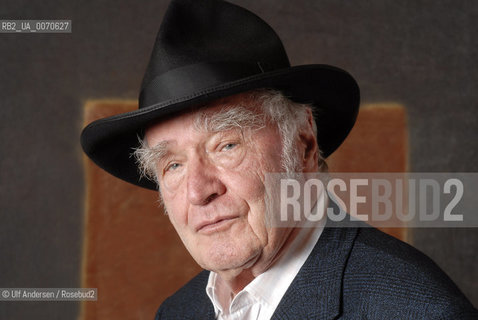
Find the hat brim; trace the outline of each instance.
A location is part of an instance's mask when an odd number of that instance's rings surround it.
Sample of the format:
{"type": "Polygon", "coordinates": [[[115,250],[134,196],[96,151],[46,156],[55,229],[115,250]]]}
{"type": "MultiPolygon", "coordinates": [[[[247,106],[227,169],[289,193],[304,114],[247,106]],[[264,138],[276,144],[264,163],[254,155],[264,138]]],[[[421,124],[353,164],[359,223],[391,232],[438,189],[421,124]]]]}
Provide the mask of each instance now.
{"type": "Polygon", "coordinates": [[[198,91],[185,96],[162,102],[130,112],[117,115],[95,121],[85,127],[81,135],[81,144],[86,154],[100,167],[114,176],[138,186],[154,190],[158,190],[156,184],[146,178],[142,178],[139,173],[136,162],[132,154],[134,150],[138,145],[138,136],[142,136],[142,132],[145,127],[168,116],[185,110],[194,105],[200,105],[216,99],[259,88],[270,88],[280,90],[293,101],[312,104],[315,108],[314,113],[317,126],[317,134],[318,144],[325,158],[335,151],[344,140],[354,125],[358,112],[360,97],[358,85],[351,75],[341,69],[326,65],[305,65],[259,74],[198,91]]]}

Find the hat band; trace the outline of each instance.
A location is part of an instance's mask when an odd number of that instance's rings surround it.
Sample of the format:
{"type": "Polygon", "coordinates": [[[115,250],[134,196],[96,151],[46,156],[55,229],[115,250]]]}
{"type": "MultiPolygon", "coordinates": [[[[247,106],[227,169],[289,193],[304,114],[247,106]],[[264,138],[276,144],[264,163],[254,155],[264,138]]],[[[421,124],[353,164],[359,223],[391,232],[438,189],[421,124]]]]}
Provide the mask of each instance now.
{"type": "Polygon", "coordinates": [[[156,77],[142,89],[139,99],[139,109],[143,108],[169,100],[187,96],[199,91],[257,74],[264,73],[263,69],[259,62],[255,64],[250,63],[232,62],[204,62],[185,66],[171,70],[156,77]]]}

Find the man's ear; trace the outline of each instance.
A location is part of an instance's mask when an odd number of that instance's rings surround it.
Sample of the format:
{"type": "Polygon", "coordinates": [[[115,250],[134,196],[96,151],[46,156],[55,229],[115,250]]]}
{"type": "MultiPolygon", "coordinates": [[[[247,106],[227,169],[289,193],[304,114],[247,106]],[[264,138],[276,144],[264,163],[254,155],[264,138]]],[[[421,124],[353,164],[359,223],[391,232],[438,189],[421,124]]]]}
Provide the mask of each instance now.
{"type": "Polygon", "coordinates": [[[316,138],[314,133],[313,126],[313,115],[311,110],[307,108],[307,123],[303,127],[299,129],[299,148],[301,163],[303,168],[303,172],[318,172],[318,147],[316,138]]]}

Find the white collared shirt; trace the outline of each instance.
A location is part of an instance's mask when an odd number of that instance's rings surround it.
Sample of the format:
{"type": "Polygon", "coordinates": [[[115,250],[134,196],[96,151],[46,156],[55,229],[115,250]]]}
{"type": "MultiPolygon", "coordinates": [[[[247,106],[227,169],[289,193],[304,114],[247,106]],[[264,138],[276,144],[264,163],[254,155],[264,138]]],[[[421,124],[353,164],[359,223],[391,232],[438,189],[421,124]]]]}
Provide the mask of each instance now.
{"type": "Polygon", "coordinates": [[[298,234],[288,246],[281,257],[265,272],[261,274],[251,282],[233,298],[228,309],[225,311],[217,296],[216,280],[219,275],[214,272],[210,272],[208,283],[206,288],[206,292],[214,306],[216,319],[223,320],[231,320],[235,319],[248,320],[263,320],[270,319],[282,298],[315,246],[323,230],[326,218],[316,222],[306,222],[304,226],[300,227],[298,234]]]}

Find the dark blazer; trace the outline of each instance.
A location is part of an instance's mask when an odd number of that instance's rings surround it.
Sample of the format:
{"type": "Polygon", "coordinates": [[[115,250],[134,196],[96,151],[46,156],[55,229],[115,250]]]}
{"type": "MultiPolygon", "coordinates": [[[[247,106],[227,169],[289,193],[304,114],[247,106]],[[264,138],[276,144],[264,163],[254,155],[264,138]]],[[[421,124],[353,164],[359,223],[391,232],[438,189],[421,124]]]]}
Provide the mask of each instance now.
{"type": "MultiPolygon", "coordinates": [[[[449,278],[431,259],[409,245],[373,228],[344,228],[326,227],[313,250],[286,292],[275,312],[272,319],[435,319],[478,319],[478,312],[449,278]]],[[[214,319],[214,308],[205,291],[209,272],[203,271],[161,305],[155,319],[214,319]]]]}

